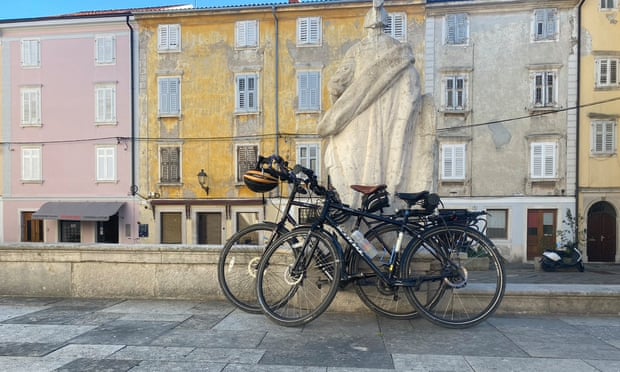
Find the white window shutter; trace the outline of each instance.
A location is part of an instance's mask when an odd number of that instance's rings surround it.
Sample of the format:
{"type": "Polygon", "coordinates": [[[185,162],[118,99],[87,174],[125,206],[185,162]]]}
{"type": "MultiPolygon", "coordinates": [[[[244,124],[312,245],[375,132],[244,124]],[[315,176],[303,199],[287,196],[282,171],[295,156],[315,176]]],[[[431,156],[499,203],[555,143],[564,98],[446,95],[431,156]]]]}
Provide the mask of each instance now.
{"type": "Polygon", "coordinates": [[[298,42],[299,44],[303,44],[308,43],[308,19],[306,18],[300,18],[302,19],[298,19],[298,42]]]}
{"type": "Polygon", "coordinates": [[[246,34],[246,30],[247,26],[246,22],[242,21],[240,21],[236,23],[236,37],[237,35],[236,43],[238,47],[244,47],[247,45],[246,34]]]}
{"type": "Polygon", "coordinates": [[[179,25],[169,25],[169,29],[168,36],[169,40],[168,44],[169,48],[170,49],[174,50],[179,49],[180,41],[180,30],[179,25]]]}
{"type": "Polygon", "coordinates": [[[532,144],[531,163],[531,169],[532,177],[539,178],[543,176],[543,149],[541,144],[532,144]]]}
{"type": "Polygon", "coordinates": [[[168,42],[169,37],[168,33],[168,25],[160,25],[159,28],[158,50],[163,50],[168,49],[169,41],[168,42]]]}
{"type": "Polygon", "coordinates": [[[460,145],[455,147],[454,152],[454,178],[465,179],[465,145],[460,145]]]}
{"type": "Polygon", "coordinates": [[[258,22],[255,20],[251,21],[248,21],[246,27],[246,35],[245,46],[257,46],[258,44],[258,22]]]}

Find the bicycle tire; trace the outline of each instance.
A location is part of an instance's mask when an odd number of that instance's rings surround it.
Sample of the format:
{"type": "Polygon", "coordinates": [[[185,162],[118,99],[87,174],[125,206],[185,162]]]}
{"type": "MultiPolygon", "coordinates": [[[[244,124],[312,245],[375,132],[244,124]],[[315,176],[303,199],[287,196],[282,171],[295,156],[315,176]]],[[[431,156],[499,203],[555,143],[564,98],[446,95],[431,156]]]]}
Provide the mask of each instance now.
{"type": "Polygon", "coordinates": [[[500,304],[505,290],[505,272],[502,259],[492,242],[485,236],[471,227],[457,226],[437,226],[425,232],[421,239],[413,241],[402,257],[402,279],[417,282],[416,285],[406,287],[406,293],[421,315],[436,324],[450,328],[466,328],[480,323],[492,314],[500,304]]]}
{"type": "Polygon", "coordinates": [[[261,309],[256,296],[256,267],[274,231],[278,231],[278,236],[288,232],[284,227],[277,230],[278,224],[270,222],[263,222],[248,226],[232,235],[223,247],[218,260],[218,280],[220,288],[227,300],[239,308],[250,313],[261,313],[261,309]]]}
{"type": "MultiPolygon", "coordinates": [[[[361,301],[370,309],[377,314],[391,319],[411,319],[417,317],[418,312],[407,296],[403,287],[397,286],[390,286],[380,279],[370,266],[363,260],[359,254],[352,252],[349,265],[349,272],[352,276],[363,274],[364,278],[354,281],[356,292],[361,301]]],[[[373,263],[387,273],[389,269],[388,264],[401,227],[396,225],[384,225],[377,228],[373,228],[364,235],[379,252],[373,259],[373,263]]],[[[406,247],[412,238],[409,234],[405,233],[401,247],[406,247]]],[[[397,262],[393,270],[399,273],[399,262],[397,262]]]]}
{"type": "Polygon", "coordinates": [[[341,273],[341,257],[330,238],[319,232],[306,228],[297,228],[277,239],[265,252],[259,263],[257,274],[257,295],[258,301],[265,315],[277,324],[290,327],[303,325],[308,323],[319,316],[329,307],[337,292],[341,273]],[[294,267],[298,259],[303,262],[294,267]]]}

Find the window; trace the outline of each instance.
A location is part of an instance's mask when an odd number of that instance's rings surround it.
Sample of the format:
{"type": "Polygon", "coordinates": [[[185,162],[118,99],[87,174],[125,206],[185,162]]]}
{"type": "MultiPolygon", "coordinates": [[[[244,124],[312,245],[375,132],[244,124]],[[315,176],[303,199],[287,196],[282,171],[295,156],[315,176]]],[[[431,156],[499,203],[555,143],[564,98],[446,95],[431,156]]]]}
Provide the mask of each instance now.
{"type": "Polygon", "coordinates": [[[196,214],[197,218],[197,230],[197,244],[222,244],[222,214],[218,212],[199,212],[196,214]]]}
{"type": "Polygon", "coordinates": [[[384,27],[384,32],[400,42],[405,42],[407,39],[407,19],[405,13],[388,13],[387,19],[387,23],[384,27]]]}
{"type": "Polygon", "coordinates": [[[258,157],[258,145],[241,145],[237,147],[236,161],[237,163],[236,182],[242,182],[244,173],[255,168],[257,163],[258,157]]]}
{"type": "Polygon", "coordinates": [[[616,9],[618,6],[618,0],[600,0],[600,9],[603,10],[609,10],[616,9]]]}
{"type": "Polygon", "coordinates": [[[37,126],[41,125],[41,87],[26,87],[21,89],[22,112],[22,116],[21,121],[22,125],[32,125],[37,126]]]}
{"type": "Polygon", "coordinates": [[[534,72],[532,76],[533,84],[533,103],[534,107],[554,107],[557,103],[557,97],[556,97],[558,89],[556,85],[557,80],[556,76],[557,76],[556,72],[549,71],[545,72],[534,72]]]}
{"type": "Polygon", "coordinates": [[[456,45],[467,44],[468,42],[469,33],[468,14],[450,14],[445,16],[445,43],[447,44],[456,45]]]}
{"type": "Polygon", "coordinates": [[[36,39],[21,40],[21,63],[23,67],[40,67],[40,40],[36,39]]]}
{"type": "Polygon", "coordinates": [[[508,239],[508,210],[502,209],[489,209],[487,217],[487,236],[492,239],[508,239]]]}
{"type": "Polygon", "coordinates": [[[306,18],[298,18],[297,23],[297,45],[320,45],[322,40],[321,39],[321,17],[308,17],[306,18]]]}
{"type": "Polygon", "coordinates": [[[616,123],[613,121],[592,121],[592,154],[614,154],[616,151],[616,123]]]}
{"type": "Polygon", "coordinates": [[[98,123],[116,123],[116,86],[113,84],[103,84],[95,86],[95,90],[96,107],[95,114],[96,116],[95,121],[98,123]]]}
{"type": "Polygon", "coordinates": [[[160,147],[160,183],[179,183],[181,178],[180,177],[180,147],[160,147]]]}
{"type": "Polygon", "coordinates": [[[176,77],[170,78],[159,78],[159,112],[160,116],[176,116],[180,115],[180,78],[176,77]]]}
{"type": "Polygon", "coordinates": [[[466,78],[462,76],[449,76],[445,78],[445,106],[446,110],[456,110],[460,111],[465,109],[466,103],[466,78]]]}
{"type": "Polygon", "coordinates": [[[298,82],[298,110],[307,110],[316,111],[320,110],[321,90],[321,74],[317,71],[307,71],[303,72],[298,72],[297,76],[298,82]]]}
{"type": "Polygon", "coordinates": [[[104,36],[97,36],[95,39],[95,58],[96,64],[114,64],[116,59],[116,38],[112,35],[106,35],[104,36]]]}
{"type": "Polygon", "coordinates": [[[167,25],[159,25],[158,32],[158,51],[180,51],[181,33],[180,24],[169,24],[167,25]]]}
{"type": "Polygon", "coordinates": [[[236,112],[258,112],[258,94],[257,83],[258,77],[255,75],[239,75],[236,79],[237,84],[236,85],[237,89],[236,96],[236,112]]]}
{"type": "Polygon", "coordinates": [[[182,212],[163,212],[160,214],[161,220],[161,244],[182,244],[182,212]]]}
{"type": "Polygon", "coordinates": [[[545,142],[541,143],[531,143],[531,178],[544,179],[556,177],[556,143],[550,142],[545,142]]]}
{"type": "Polygon", "coordinates": [[[466,144],[444,144],[442,147],[442,180],[465,180],[465,166],[466,144]]]}
{"type": "Polygon", "coordinates": [[[597,86],[600,87],[616,87],[620,86],[620,76],[618,68],[620,64],[620,59],[597,59],[596,64],[597,72],[596,70],[597,86]]]}
{"type": "Polygon", "coordinates": [[[27,182],[38,182],[42,181],[42,171],[41,148],[39,147],[23,147],[22,150],[22,181],[27,182]]]}
{"type": "Polygon", "coordinates": [[[559,32],[559,24],[558,20],[557,9],[537,9],[534,13],[534,41],[552,40],[556,40],[559,32]]]}
{"type": "Polygon", "coordinates": [[[236,26],[235,30],[236,34],[236,46],[240,48],[258,47],[258,21],[254,20],[249,20],[247,21],[240,21],[236,22],[236,26]]]}
{"type": "Polygon", "coordinates": [[[116,147],[112,146],[96,147],[96,157],[97,161],[96,174],[96,181],[116,181],[116,147]]]}
{"type": "Polygon", "coordinates": [[[60,220],[59,223],[59,238],[60,242],[75,243],[81,243],[81,225],[80,221],[76,221],[60,220]]]}
{"type": "Polygon", "coordinates": [[[299,144],[297,147],[297,163],[306,168],[313,170],[317,177],[321,178],[320,177],[319,167],[320,167],[320,144],[299,144]]]}

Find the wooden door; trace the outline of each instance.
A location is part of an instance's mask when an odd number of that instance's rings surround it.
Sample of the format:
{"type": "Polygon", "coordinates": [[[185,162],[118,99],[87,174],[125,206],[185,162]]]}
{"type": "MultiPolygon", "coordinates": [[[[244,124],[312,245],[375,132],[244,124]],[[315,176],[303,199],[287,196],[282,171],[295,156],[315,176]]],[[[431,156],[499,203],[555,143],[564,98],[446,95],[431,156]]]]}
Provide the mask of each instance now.
{"type": "Polygon", "coordinates": [[[608,202],[598,202],[593,205],[588,212],[587,235],[587,254],[589,262],[614,262],[616,253],[616,213],[613,207],[608,202]]]}
{"type": "Polygon", "coordinates": [[[555,249],[556,233],[556,220],[557,210],[553,209],[533,209],[528,210],[527,223],[527,260],[532,260],[536,257],[540,256],[545,249],[555,249]]]}
{"type": "Polygon", "coordinates": [[[43,242],[43,220],[35,219],[31,218],[34,212],[22,212],[22,242],[43,242]]]}

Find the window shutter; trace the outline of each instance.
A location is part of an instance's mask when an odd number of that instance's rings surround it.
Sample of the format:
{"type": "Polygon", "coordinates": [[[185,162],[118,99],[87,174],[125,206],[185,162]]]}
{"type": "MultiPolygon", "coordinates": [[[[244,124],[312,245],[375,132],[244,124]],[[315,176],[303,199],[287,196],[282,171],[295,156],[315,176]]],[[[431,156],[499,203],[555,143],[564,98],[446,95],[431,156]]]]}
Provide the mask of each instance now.
{"type": "Polygon", "coordinates": [[[455,15],[448,15],[446,16],[447,30],[447,41],[446,39],[447,44],[452,44],[456,43],[456,22],[455,15]]]}
{"type": "Polygon", "coordinates": [[[163,50],[168,49],[169,42],[168,41],[168,26],[166,25],[160,25],[159,28],[159,33],[158,48],[159,50],[163,50]]]}
{"type": "Polygon", "coordinates": [[[299,103],[299,108],[305,108],[309,106],[308,89],[308,74],[306,73],[300,73],[298,76],[298,81],[299,103]]]}
{"type": "Polygon", "coordinates": [[[168,30],[168,48],[174,50],[179,49],[180,34],[180,30],[178,26],[179,25],[169,25],[168,30]]]}
{"type": "Polygon", "coordinates": [[[169,113],[176,114],[180,112],[180,92],[179,88],[180,80],[178,79],[169,79],[168,84],[169,82],[169,96],[170,100],[169,113]]]}
{"type": "Polygon", "coordinates": [[[247,78],[247,109],[255,109],[256,107],[256,78],[252,76],[247,78]]]}
{"type": "Polygon", "coordinates": [[[456,40],[455,38],[455,43],[461,44],[466,42],[467,38],[467,18],[466,14],[458,14],[457,16],[456,14],[455,34],[456,40]]]}
{"type": "Polygon", "coordinates": [[[308,43],[308,20],[307,18],[303,18],[298,20],[298,42],[299,44],[303,44],[308,43]]]}
{"type": "Polygon", "coordinates": [[[555,163],[556,165],[555,158],[555,144],[545,144],[544,147],[544,177],[555,177],[555,163]]]}
{"type": "Polygon", "coordinates": [[[237,96],[237,109],[245,109],[246,107],[246,81],[244,77],[238,77],[237,80],[238,95],[237,96]]]}
{"type": "Polygon", "coordinates": [[[248,21],[246,27],[246,35],[245,46],[257,46],[258,44],[258,34],[257,36],[258,28],[258,22],[254,20],[255,21],[248,21]]]}
{"type": "Polygon", "coordinates": [[[550,38],[555,37],[556,31],[556,25],[557,11],[554,9],[548,9],[546,12],[546,37],[550,38]]]}
{"type": "Polygon", "coordinates": [[[444,146],[443,149],[443,178],[445,179],[451,179],[454,172],[454,166],[453,162],[454,156],[454,148],[451,146],[444,146]]]}
{"type": "Polygon", "coordinates": [[[454,178],[465,179],[465,145],[458,145],[460,146],[455,146],[454,151],[454,178]]]}
{"type": "Polygon", "coordinates": [[[247,25],[246,22],[241,21],[236,23],[236,32],[237,38],[236,42],[238,47],[243,47],[247,45],[246,34],[246,29],[247,25]]]}
{"type": "Polygon", "coordinates": [[[618,83],[618,60],[610,60],[609,63],[609,83],[613,85],[617,85],[618,83]]]}
{"type": "Polygon", "coordinates": [[[543,10],[537,10],[535,13],[535,33],[536,39],[540,39],[544,37],[544,21],[545,19],[543,10]]]}
{"type": "Polygon", "coordinates": [[[615,145],[614,141],[615,137],[615,123],[613,122],[609,122],[605,123],[605,125],[606,129],[605,130],[606,137],[605,135],[605,147],[604,151],[611,153],[615,152],[615,145]]]}
{"type": "Polygon", "coordinates": [[[319,41],[320,29],[320,19],[318,18],[311,18],[310,21],[308,33],[309,43],[318,43],[319,41]]]}
{"type": "Polygon", "coordinates": [[[181,181],[180,180],[180,162],[179,164],[180,158],[180,148],[176,147],[172,148],[169,154],[170,158],[170,181],[175,182],[181,181]]]}
{"type": "Polygon", "coordinates": [[[531,164],[532,170],[532,177],[538,178],[542,177],[543,173],[543,154],[542,145],[538,144],[533,144],[532,147],[532,166],[531,164]]]}
{"type": "Polygon", "coordinates": [[[405,20],[405,16],[402,14],[397,14],[392,17],[391,16],[392,24],[392,28],[393,32],[392,34],[394,38],[400,41],[405,41],[406,39],[406,32],[405,27],[406,23],[405,20]]]}

